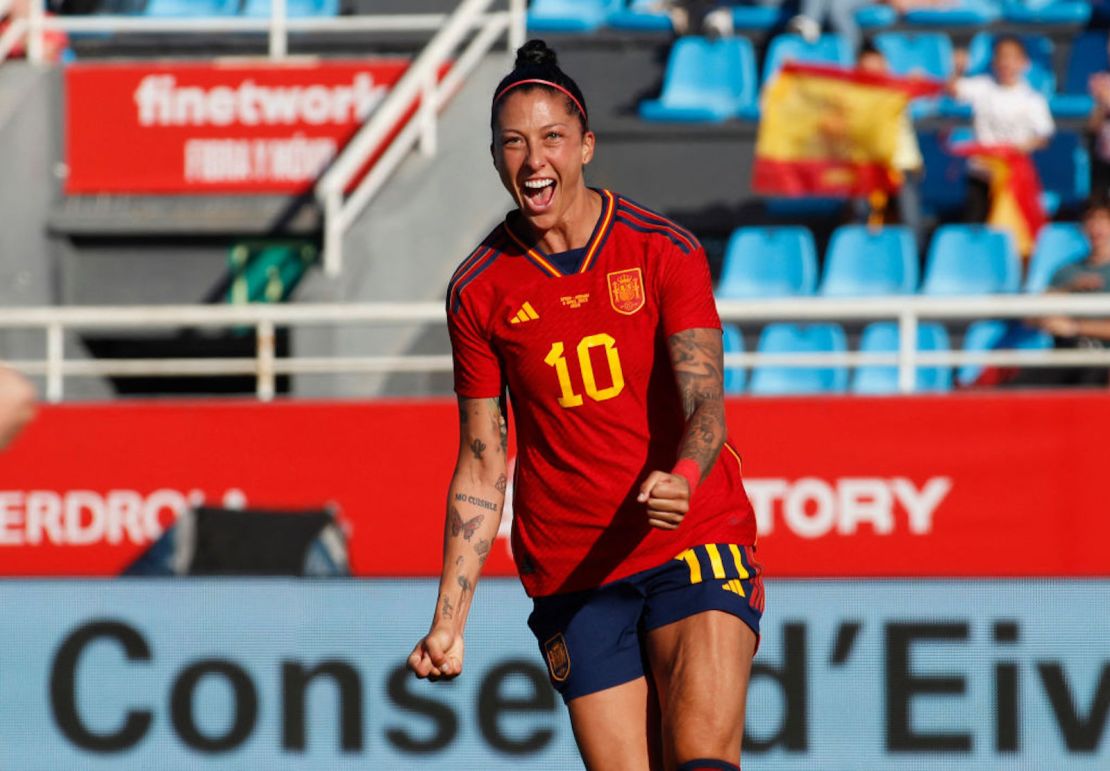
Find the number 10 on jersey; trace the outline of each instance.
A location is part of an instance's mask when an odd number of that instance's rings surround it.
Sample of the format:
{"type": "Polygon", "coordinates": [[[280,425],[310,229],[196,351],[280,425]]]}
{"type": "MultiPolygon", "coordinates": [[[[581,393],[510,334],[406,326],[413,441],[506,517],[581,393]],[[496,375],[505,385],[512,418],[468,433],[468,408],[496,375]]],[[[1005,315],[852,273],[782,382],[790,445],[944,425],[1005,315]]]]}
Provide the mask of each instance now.
{"type": "MultiPolygon", "coordinates": [[[[578,342],[576,349],[582,384],[585,394],[595,401],[603,401],[611,399],[620,394],[624,386],[624,380],[618,351],[614,338],[607,334],[601,333],[584,337],[578,342]],[[591,357],[591,350],[597,347],[604,347],[612,385],[598,389],[591,357]]],[[[563,342],[554,342],[544,360],[545,363],[555,369],[561,393],[558,404],[565,408],[580,407],[584,402],[583,396],[575,391],[575,387],[572,382],[563,342]]]]}

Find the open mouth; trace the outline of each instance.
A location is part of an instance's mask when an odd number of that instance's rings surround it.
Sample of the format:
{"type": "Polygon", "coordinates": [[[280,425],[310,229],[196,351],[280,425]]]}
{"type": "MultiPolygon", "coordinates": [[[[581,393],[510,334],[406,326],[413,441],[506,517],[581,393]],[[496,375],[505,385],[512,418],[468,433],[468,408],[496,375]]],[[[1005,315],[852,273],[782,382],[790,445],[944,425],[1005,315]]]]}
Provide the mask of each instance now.
{"type": "Polygon", "coordinates": [[[555,194],[556,182],[552,179],[531,179],[524,182],[522,188],[523,196],[528,208],[534,213],[540,213],[546,210],[551,204],[555,194]]]}

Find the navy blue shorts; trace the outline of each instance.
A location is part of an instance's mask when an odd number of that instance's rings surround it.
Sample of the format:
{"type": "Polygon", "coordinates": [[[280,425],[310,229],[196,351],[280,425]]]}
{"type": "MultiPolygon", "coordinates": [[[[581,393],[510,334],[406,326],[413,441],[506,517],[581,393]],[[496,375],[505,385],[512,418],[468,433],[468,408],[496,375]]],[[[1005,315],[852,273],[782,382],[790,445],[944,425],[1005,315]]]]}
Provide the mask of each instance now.
{"type": "Polygon", "coordinates": [[[538,640],[552,683],[566,701],[640,678],[646,671],[643,637],[646,632],[702,612],[716,609],[737,616],[753,630],[758,640],[764,597],[761,569],[754,559],[754,547],[725,544],[709,544],[688,549],[665,564],[589,590],[534,598],[534,609],[527,622],[538,640]]]}

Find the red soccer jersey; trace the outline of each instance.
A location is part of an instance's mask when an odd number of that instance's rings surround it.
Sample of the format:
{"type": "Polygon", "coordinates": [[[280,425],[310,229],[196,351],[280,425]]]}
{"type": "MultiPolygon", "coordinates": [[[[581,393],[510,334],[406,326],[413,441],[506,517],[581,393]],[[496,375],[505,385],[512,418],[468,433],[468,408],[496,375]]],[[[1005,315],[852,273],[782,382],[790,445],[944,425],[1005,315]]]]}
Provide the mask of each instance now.
{"type": "Polygon", "coordinates": [[[720,328],[705,253],[694,237],[671,221],[609,191],[600,191],[603,211],[575,270],[561,270],[559,261],[528,242],[510,215],[458,268],[449,285],[447,303],[457,395],[467,398],[494,398],[508,388],[516,426],[518,455],[514,481],[512,550],[527,593],[534,597],[589,588],[662,564],[689,547],[705,543],[755,543],[755,517],[742,485],[738,455],[727,442],[716,464],[697,489],[690,511],[677,531],[650,528],[644,504],[635,500],[641,483],[651,471],[672,469],[686,424],[666,344],[669,335],[691,328],[720,328]]]}

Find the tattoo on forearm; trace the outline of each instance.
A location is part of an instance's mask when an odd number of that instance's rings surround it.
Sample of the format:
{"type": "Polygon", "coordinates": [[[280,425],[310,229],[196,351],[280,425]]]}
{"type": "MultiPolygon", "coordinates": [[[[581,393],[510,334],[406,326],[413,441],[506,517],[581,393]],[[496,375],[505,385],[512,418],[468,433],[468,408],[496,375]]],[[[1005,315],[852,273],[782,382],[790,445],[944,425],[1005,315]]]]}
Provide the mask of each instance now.
{"type": "Polygon", "coordinates": [[[452,537],[457,537],[461,532],[465,540],[469,541],[484,519],[484,515],[480,514],[468,520],[464,520],[462,516],[454,506],[450,506],[450,528],[452,537]]]}
{"type": "Polygon", "coordinates": [[[726,436],[723,402],[723,355],[720,333],[707,329],[691,329],[672,335],[667,342],[687,424],[686,431],[678,457],[694,460],[705,475],[713,465],[720,451],[726,436]]]}
{"type": "Polygon", "coordinates": [[[460,555],[456,559],[455,563],[456,567],[461,568],[461,567],[465,560],[464,556],[460,555]]]}
{"type": "Polygon", "coordinates": [[[463,592],[471,591],[472,587],[471,583],[467,577],[463,575],[458,575],[457,578],[458,585],[459,585],[463,592]]]}
{"type": "Polygon", "coordinates": [[[487,445],[479,438],[474,438],[469,447],[476,460],[483,460],[483,452],[487,449],[487,445]]]}
{"type": "Polygon", "coordinates": [[[508,427],[505,415],[501,408],[501,403],[500,399],[490,399],[488,403],[489,405],[491,428],[499,437],[500,441],[500,448],[502,453],[507,452],[508,436],[508,427]]]}
{"type": "Polygon", "coordinates": [[[480,566],[484,564],[488,556],[491,549],[490,541],[486,539],[481,539],[475,546],[474,548],[479,557],[480,562],[480,566]]]}
{"type": "Polygon", "coordinates": [[[507,478],[505,474],[501,474],[495,484],[495,489],[500,493],[504,494],[507,489],[507,478]]]}
{"type": "Polygon", "coordinates": [[[453,619],[453,607],[450,602],[449,598],[444,594],[442,597],[442,606],[441,615],[444,619],[449,620],[453,619]]]}
{"type": "Polygon", "coordinates": [[[455,498],[456,501],[463,502],[478,506],[485,509],[496,512],[498,510],[498,506],[495,502],[462,493],[456,493],[455,498]]]}

